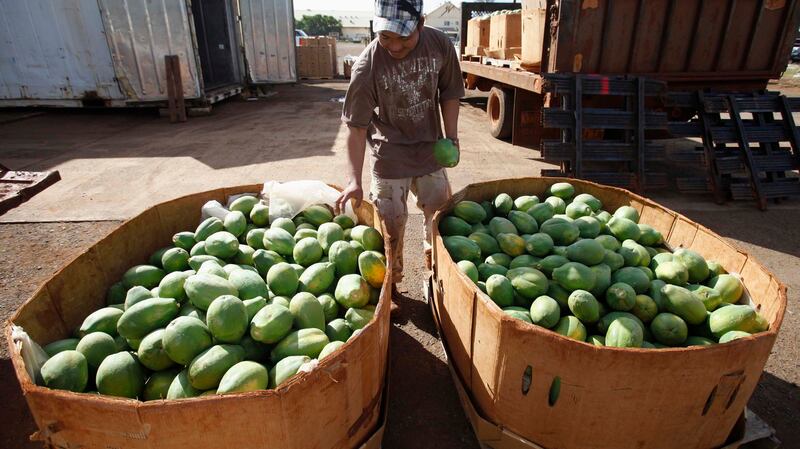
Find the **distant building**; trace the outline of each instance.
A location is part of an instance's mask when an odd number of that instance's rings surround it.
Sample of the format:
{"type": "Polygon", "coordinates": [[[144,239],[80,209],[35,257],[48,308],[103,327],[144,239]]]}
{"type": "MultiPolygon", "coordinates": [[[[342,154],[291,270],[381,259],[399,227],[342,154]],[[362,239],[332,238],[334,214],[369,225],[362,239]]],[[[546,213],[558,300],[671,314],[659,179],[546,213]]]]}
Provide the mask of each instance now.
{"type": "Polygon", "coordinates": [[[448,0],[432,11],[425,15],[425,25],[436,28],[448,35],[453,42],[458,42],[461,28],[461,9],[449,1],[448,0]]]}
{"type": "Polygon", "coordinates": [[[340,21],[342,25],[342,31],[338,38],[342,40],[358,41],[369,40],[370,36],[370,22],[374,16],[373,11],[343,11],[321,10],[295,10],[295,16],[298,20],[303,17],[317,15],[325,15],[334,17],[340,21]]]}

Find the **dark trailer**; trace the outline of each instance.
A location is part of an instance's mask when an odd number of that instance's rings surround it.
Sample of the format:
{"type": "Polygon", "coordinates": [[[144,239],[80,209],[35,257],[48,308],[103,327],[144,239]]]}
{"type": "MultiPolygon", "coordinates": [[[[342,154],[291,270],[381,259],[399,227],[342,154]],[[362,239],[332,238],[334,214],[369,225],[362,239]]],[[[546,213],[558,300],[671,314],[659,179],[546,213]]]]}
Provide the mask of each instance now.
{"type": "Polygon", "coordinates": [[[541,44],[541,67],[534,72],[487,64],[480,58],[464,56],[461,63],[467,87],[491,92],[488,105],[493,134],[499,137],[511,137],[514,144],[538,146],[541,122],[538,116],[543,104],[544,75],[564,73],[641,76],[666,82],[669,91],[693,91],[712,88],[731,92],[752,92],[764,89],[770,80],[778,79],[787,67],[800,20],[800,8],[795,0],[524,0],[520,3],[462,3],[462,25],[461,54],[464,54],[468,20],[482,14],[500,10],[544,7],[543,36],[533,40],[523,32],[522,46],[541,44]]]}

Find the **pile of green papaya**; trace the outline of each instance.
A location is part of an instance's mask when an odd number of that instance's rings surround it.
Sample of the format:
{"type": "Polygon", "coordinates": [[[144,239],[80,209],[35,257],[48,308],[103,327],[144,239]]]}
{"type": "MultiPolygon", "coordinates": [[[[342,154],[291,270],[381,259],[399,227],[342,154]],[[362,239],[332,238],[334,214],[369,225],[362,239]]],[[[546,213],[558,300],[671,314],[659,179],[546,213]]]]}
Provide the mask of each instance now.
{"type": "Polygon", "coordinates": [[[324,359],[357,335],[372,320],[386,272],[383,237],[376,228],[358,224],[346,215],[335,216],[326,205],[311,206],[292,219],[281,217],[269,222],[269,207],[254,196],[245,195],[233,201],[223,219],[212,217],[202,221],[195,230],[175,234],[170,245],[155,252],[145,264],[133,266],[107,292],[107,306],[89,314],[72,337],[53,342],[43,348],[50,358],[43,364],[37,382],[51,388],[147,400],[172,399],[260,390],[277,387],[303,369],[314,367],[313,360],[324,359]]]}
{"type": "Polygon", "coordinates": [[[769,329],[769,322],[749,304],[744,304],[744,286],[738,276],[727,273],[721,265],[689,249],[679,248],[673,252],[666,248],[662,234],[651,226],[639,222],[639,212],[631,206],[623,206],[612,213],[604,210],[601,200],[588,193],[576,194],[574,186],[561,181],[549,187],[542,197],[527,195],[516,198],[502,192],[492,201],[460,201],[438,224],[446,248],[461,271],[510,316],[551,330],[565,336],[599,346],[645,348],[700,346],[724,343],[769,329]]]}

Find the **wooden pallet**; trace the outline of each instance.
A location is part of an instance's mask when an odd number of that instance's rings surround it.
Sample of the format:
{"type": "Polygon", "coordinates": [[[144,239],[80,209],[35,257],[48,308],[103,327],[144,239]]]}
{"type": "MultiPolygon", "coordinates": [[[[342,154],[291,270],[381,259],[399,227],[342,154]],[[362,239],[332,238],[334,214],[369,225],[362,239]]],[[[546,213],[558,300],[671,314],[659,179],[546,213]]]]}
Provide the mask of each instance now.
{"type": "Polygon", "coordinates": [[[800,136],[791,113],[800,111],[800,99],[793,99],[774,92],[763,92],[750,94],[708,93],[698,92],[694,98],[673,98],[674,103],[686,107],[694,107],[698,112],[698,119],[688,123],[672,123],[669,128],[673,135],[681,137],[702,137],[703,142],[701,162],[707,175],[702,179],[685,179],[677,185],[680,190],[697,191],[698,186],[705,184],[714,195],[717,202],[722,203],[729,198],[736,200],[755,200],[760,209],[766,209],[768,200],[778,201],[793,196],[800,196],[800,180],[797,176],[797,171],[800,167],[800,136]]]}
{"type": "Polygon", "coordinates": [[[561,106],[544,108],[543,123],[544,128],[556,128],[561,130],[561,140],[548,139],[542,140],[541,153],[546,161],[559,163],[559,170],[542,170],[542,176],[561,176],[592,180],[604,184],[628,188],[636,191],[666,187],[668,180],[666,174],[646,169],[647,163],[664,161],[664,146],[656,142],[645,140],[645,131],[667,129],[666,114],[645,109],[645,98],[661,95],[667,88],[664,83],[647,79],[574,74],[547,74],[545,78],[545,90],[558,97],[561,106]],[[585,101],[592,100],[594,104],[612,104],[608,97],[622,98],[623,108],[601,107],[584,107],[585,101]]]}
{"type": "Polygon", "coordinates": [[[696,194],[705,195],[713,193],[714,189],[711,181],[706,175],[704,170],[702,176],[698,176],[698,167],[705,167],[707,158],[703,146],[698,146],[687,150],[673,150],[668,152],[667,156],[669,163],[675,165],[678,174],[674,178],[677,190],[685,194],[696,194]]]}
{"type": "Polygon", "coordinates": [[[495,59],[512,60],[521,55],[522,47],[507,47],[505,48],[494,48],[486,49],[485,53],[487,57],[495,59]]]}
{"type": "Polygon", "coordinates": [[[57,181],[61,179],[58,171],[33,172],[12,170],[0,164],[0,214],[18,206],[57,181]]]}
{"type": "Polygon", "coordinates": [[[482,64],[486,65],[490,65],[496,67],[513,68],[516,63],[516,60],[504,59],[500,59],[486,56],[481,59],[482,64]]]}
{"type": "Polygon", "coordinates": [[[479,57],[485,55],[486,47],[482,46],[468,46],[464,48],[464,56],[479,57]]]}

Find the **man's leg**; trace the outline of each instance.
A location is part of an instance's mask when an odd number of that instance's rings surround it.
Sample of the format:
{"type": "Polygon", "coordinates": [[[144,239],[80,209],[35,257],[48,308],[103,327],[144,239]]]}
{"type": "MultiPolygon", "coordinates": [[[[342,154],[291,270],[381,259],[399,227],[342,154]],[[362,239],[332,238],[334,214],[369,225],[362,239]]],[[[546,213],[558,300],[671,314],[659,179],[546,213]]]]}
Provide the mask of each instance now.
{"type": "Polygon", "coordinates": [[[373,176],[370,197],[377,208],[386,225],[386,231],[388,235],[384,236],[392,249],[393,262],[392,273],[392,282],[396,284],[401,282],[403,277],[403,242],[405,226],[407,219],[407,208],[406,204],[411,178],[397,179],[381,179],[373,176]]]}
{"type": "Polygon", "coordinates": [[[451,195],[451,190],[445,169],[441,169],[437,171],[421,177],[415,178],[411,184],[411,189],[415,196],[417,206],[423,211],[424,217],[425,240],[423,244],[426,260],[426,268],[431,269],[431,249],[432,221],[434,213],[446,203],[451,195]]]}

